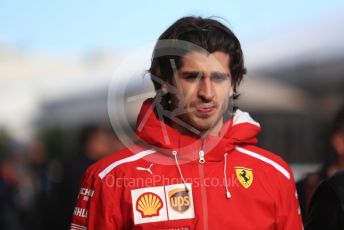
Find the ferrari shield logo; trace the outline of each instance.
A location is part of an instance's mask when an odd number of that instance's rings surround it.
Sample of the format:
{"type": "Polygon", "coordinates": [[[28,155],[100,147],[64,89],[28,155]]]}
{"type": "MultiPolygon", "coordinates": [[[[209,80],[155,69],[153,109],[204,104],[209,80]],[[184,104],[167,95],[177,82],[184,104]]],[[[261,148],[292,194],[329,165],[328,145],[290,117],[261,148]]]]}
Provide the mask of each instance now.
{"type": "Polygon", "coordinates": [[[253,173],[252,169],[250,169],[242,167],[235,167],[236,173],[237,178],[243,187],[247,189],[248,188],[252,185],[253,181],[253,173]]]}

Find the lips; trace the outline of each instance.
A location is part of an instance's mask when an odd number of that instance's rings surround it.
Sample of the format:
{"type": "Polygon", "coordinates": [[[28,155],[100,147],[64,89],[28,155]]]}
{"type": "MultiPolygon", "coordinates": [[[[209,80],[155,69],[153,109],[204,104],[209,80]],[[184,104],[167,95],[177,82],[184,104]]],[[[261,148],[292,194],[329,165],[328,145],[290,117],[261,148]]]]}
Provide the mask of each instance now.
{"type": "Polygon", "coordinates": [[[202,114],[209,114],[215,110],[215,106],[214,103],[203,103],[201,104],[197,106],[196,105],[197,112],[201,113],[202,114]]]}

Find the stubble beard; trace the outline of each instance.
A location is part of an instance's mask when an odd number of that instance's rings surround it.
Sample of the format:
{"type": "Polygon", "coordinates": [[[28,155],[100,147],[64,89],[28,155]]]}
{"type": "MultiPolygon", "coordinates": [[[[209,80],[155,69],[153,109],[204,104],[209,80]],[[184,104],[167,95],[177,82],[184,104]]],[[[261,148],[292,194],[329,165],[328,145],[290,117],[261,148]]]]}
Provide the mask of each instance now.
{"type": "MultiPolygon", "coordinates": [[[[226,100],[220,107],[216,106],[216,110],[214,114],[207,118],[207,117],[204,118],[196,116],[195,114],[191,114],[196,110],[195,106],[191,105],[190,108],[186,108],[184,109],[185,113],[178,115],[177,117],[184,122],[190,125],[194,128],[198,130],[200,132],[199,136],[205,136],[213,133],[213,130],[219,126],[221,128],[217,131],[220,131],[223,125],[224,119],[223,120],[224,114],[228,108],[228,100],[226,100]],[[209,121],[207,119],[213,119],[209,121]]],[[[181,131],[188,133],[191,131],[184,128],[177,124],[177,129],[182,129],[181,131]]]]}

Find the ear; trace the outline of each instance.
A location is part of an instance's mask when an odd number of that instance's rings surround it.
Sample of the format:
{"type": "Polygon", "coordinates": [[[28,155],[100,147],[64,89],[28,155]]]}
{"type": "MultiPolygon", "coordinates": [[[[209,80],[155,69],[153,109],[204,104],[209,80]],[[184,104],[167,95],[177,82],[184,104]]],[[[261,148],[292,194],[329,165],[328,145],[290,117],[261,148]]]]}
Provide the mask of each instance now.
{"type": "Polygon", "coordinates": [[[162,91],[164,95],[168,93],[168,89],[166,84],[162,84],[161,87],[161,91],[162,91]]]}

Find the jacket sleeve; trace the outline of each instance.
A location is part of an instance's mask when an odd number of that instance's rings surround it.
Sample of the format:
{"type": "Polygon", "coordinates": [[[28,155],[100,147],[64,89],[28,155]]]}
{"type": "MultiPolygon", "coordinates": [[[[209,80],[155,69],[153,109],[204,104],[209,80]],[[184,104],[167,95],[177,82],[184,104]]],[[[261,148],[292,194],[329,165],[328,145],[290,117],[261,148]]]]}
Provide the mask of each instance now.
{"type": "Polygon", "coordinates": [[[123,229],[123,221],[120,207],[122,206],[119,205],[121,198],[120,199],[121,190],[120,186],[116,187],[114,182],[116,178],[109,178],[114,175],[109,175],[103,179],[99,178],[98,174],[92,172],[89,168],[84,174],[81,180],[79,192],[74,210],[70,227],[71,230],[96,230],[94,229],[110,230],[123,229]]]}
{"type": "Polygon", "coordinates": [[[301,213],[296,190],[294,178],[292,170],[286,165],[287,170],[289,174],[289,178],[285,177],[281,178],[280,189],[281,194],[280,195],[280,201],[278,215],[277,226],[278,224],[277,230],[299,230],[303,229],[301,213]]]}

